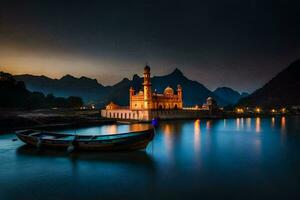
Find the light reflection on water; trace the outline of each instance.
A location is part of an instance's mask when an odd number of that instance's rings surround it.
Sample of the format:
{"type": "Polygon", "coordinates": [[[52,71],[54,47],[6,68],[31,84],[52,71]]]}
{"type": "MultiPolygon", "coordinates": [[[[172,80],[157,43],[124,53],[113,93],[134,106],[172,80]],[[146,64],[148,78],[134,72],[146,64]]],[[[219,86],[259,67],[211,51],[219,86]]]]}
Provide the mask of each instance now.
{"type": "Polygon", "coordinates": [[[119,125],[113,124],[109,125],[97,126],[86,128],[82,128],[66,130],[58,131],[61,133],[71,134],[84,135],[96,135],[115,134],[119,134],[123,133],[139,131],[140,130],[144,130],[148,128],[149,126],[149,124],[143,124],[137,123],[135,124],[130,124],[132,125],[124,124],[117,124],[119,125]]]}
{"type": "Polygon", "coordinates": [[[284,134],[286,130],[286,119],[283,115],[281,118],[281,129],[284,134]]]}
{"type": "MultiPolygon", "coordinates": [[[[156,135],[153,142],[147,146],[146,151],[130,152],[96,153],[84,152],[69,154],[65,152],[49,151],[39,151],[23,145],[20,141],[12,142],[13,134],[0,136],[0,199],[31,199],[32,195],[37,199],[121,199],[182,199],[182,194],[186,199],[205,198],[211,198],[222,199],[234,196],[239,199],[248,199],[282,198],[289,196],[295,197],[299,196],[300,158],[300,136],[299,117],[275,117],[273,118],[244,118],[217,120],[207,120],[171,121],[161,122],[156,131],[156,135]]],[[[135,124],[131,125],[111,125],[78,129],[75,134],[113,134],[139,130],[144,128],[144,124],[135,124]]],[[[75,130],[66,130],[61,132],[74,134],[75,130]]]]}
{"type": "Polygon", "coordinates": [[[271,127],[274,128],[275,126],[275,117],[272,117],[271,120],[271,127]]]}
{"type": "Polygon", "coordinates": [[[261,130],[261,118],[257,117],[255,122],[256,124],[256,125],[255,129],[258,134],[261,130]]]}

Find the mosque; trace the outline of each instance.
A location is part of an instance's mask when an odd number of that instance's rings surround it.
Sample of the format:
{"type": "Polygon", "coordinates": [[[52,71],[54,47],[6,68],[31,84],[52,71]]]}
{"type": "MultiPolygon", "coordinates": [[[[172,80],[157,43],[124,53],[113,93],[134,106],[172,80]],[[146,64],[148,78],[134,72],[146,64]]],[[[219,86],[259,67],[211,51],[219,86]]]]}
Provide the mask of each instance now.
{"type": "Polygon", "coordinates": [[[155,92],[157,91],[152,92],[151,83],[151,77],[150,68],[148,65],[144,67],[143,78],[144,76],[143,86],[143,90],[136,93],[132,86],[129,89],[129,107],[121,107],[112,102],[108,104],[104,110],[101,110],[101,117],[120,119],[126,119],[144,121],[149,121],[152,119],[157,117],[165,119],[182,118],[196,118],[206,113],[210,112],[217,107],[215,101],[210,97],[208,98],[206,103],[202,107],[194,106],[196,107],[184,108],[183,105],[183,88],[179,85],[177,86],[176,93],[172,87],[167,86],[162,94],[155,92]],[[202,111],[201,113],[198,111],[202,111]]]}
{"type": "Polygon", "coordinates": [[[175,94],[173,89],[169,86],[164,90],[163,94],[158,94],[160,93],[154,92],[152,93],[151,83],[150,72],[150,68],[151,67],[147,66],[144,68],[144,72],[143,74],[144,76],[143,91],[139,91],[136,95],[134,90],[132,87],[129,89],[130,105],[130,110],[140,110],[142,109],[157,110],[182,109],[183,105],[182,98],[182,89],[180,85],[177,86],[177,94],[175,94]]]}

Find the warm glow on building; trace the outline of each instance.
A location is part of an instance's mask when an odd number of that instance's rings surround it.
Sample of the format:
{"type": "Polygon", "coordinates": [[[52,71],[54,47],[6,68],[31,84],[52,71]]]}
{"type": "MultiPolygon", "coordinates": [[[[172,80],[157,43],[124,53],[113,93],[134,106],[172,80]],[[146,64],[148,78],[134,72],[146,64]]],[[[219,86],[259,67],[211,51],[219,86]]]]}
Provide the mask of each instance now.
{"type": "Polygon", "coordinates": [[[237,108],[236,111],[239,115],[240,114],[244,113],[244,110],[241,108],[237,108]]]}
{"type": "Polygon", "coordinates": [[[101,110],[101,115],[102,117],[118,119],[125,119],[145,121],[150,121],[155,118],[166,119],[180,119],[185,118],[187,119],[211,115],[220,113],[217,103],[212,97],[208,97],[205,103],[201,106],[183,107],[183,90],[181,85],[177,85],[177,89],[176,90],[168,86],[164,90],[162,94],[155,91],[157,90],[152,91],[152,87],[150,70],[150,66],[145,66],[143,76],[144,74],[144,80],[142,85],[142,89],[136,92],[134,88],[132,87],[129,88],[129,106],[120,106],[112,102],[106,105],[105,109],[101,110]]]}
{"type": "Polygon", "coordinates": [[[261,114],[261,109],[259,108],[257,108],[256,107],[255,112],[259,114],[260,112],[261,114]]]}
{"type": "Polygon", "coordinates": [[[150,67],[146,66],[144,69],[144,75],[143,90],[138,91],[140,92],[135,93],[135,91],[132,86],[129,91],[130,103],[130,110],[139,110],[144,109],[149,110],[153,110],[160,109],[158,110],[169,109],[182,109],[183,105],[182,96],[182,89],[180,85],[177,86],[176,94],[173,89],[174,88],[169,87],[169,86],[165,88],[164,92],[161,94],[157,93],[156,91],[152,92],[151,83],[150,71],[150,67]]]}

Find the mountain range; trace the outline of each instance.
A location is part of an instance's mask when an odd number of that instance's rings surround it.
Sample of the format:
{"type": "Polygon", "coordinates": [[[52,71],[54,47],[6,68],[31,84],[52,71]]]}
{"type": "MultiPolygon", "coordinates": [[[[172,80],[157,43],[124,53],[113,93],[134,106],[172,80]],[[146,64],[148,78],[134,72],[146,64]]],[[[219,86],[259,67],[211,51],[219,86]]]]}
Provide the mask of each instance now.
{"type": "Polygon", "coordinates": [[[98,83],[96,79],[92,79],[85,77],[76,78],[70,75],[66,75],[59,79],[52,79],[48,77],[44,76],[37,76],[26,74],[22,75],[15,75],[14,78],[19,81],[23,81],[25,83],[28,90],[33,91],[43,92],[45,94],[53,94],[56,96],[62,97],[77,96],[82,97],[85,103],[92,102],[101,99],[106,93],[108,88],[98,83]]]}
{"type": "Polygon", "coordinates": [[[45,108],[62,107],[66,108],[75,107],[79,107],[83,105],[83,100],[79,97],[71,96],[67,98],[57,97],[50,94],[46,96],[40,92],[32,92],[27,89],[25,84],[21,81],[16,81],[11,74],[2,72],[0,72],[0,93],[4,95],[0,99],[0,108],[15,108],[30,109],[45,108]]]}
{"type": "MultiPolygon", "coordinates": [[[[278,107],[285,106],[300,105],[300,59],[288,65],[288,67],[279,73],[262,87],[254,92],[250,95],[246,93],[240,93],[228,87],[220,87],[213,91],[211,91],[201,83],[189,79],[177,68],[170,74],[162,76],[155,76],[151,78],[153,91],[156,90],[161,93],[168,86],[175,89],[179,83],[183,89],[183,100],[185,106],[191,106],[203,104],[209,96],[215,98],[219,105],[224,106],[230,105],[241,106],[247,106],[278,107]]],[[[85,103],[94,103],[99,107],[105,106],[108,102],[112,101],[120,105],[128,105],[129,95],[128,91],[131,85],[137,92],[142,88],[143,78],[135,74],[131,80],[125,78],[116,84],[111,86],[105,86],[101,84],[95,79],[91,79],[87,77],[83,77],[77,78],[70,75],[67,75],[59,79],[54,79],[44,76],[37,76],[25,74],[26,75],[15,75],[14,77],[16,80],[25,82],[27,90],[42,92],[45,94],[52,94],[59,97],[79,96],[83,99],[85,103]]]]}
{"type": "Polygon", "coordinates": [[[268,108],[269,107],[277,107],[279,108],[283,106],[291,106],[300,105],[300,60],[297,60],[289,65],[288,67],[279,73],[272,79],[265,84],[264,86],[257,90],[247,97],[240,99],[237,105],[248,106],[250,107],[255,106],[259,106],[268,108]]]}
{"type": "Polygon", "coordinates": [[[229,103],[227,104],[236,104],[240,99],[245,97],[249,95],[249,94],[245,92],[241,93],[238,92],[238,91],[231,89],[233,88],[225,87],[220,87],[213,91],[215,95],[216,95],[225,100],[229,103]]]}
{"type": "MultiPolygon", "coordinates": [[[[82,97],[85,103],[95,103],[98,107],[102,107],[111,101],[112,101],[120,105],[129,105],[129,93],[128,91],[131,86],[138,92],[142,87],[143,78],[135,74],[131,80],[125,78],[113,86],[104,86],[95,79],[92,79],[85,77],[76,78],[70,75],[66,75],[59,79],[54,79],[44,76],[37,76],[25,74],[26,75],[15,75],[14,77],[16,80],[25,82],[26,86],[31,91],[38,91],[46,94],[50,93],[62,97],[77,96],[82,97]]],[[[199,82],[188,79],[177,67],[172,73],[164,76],[155,76],[151,78],[152,86],[153,91],[162,92],[168,86],[176,89],[179,83],[183,89],[183,97],[184,105],[187,106],[202,105],[210,95],[212,97],[217,101],[219,105],[223,106],[236,103],[242,95],[232,89],[223,87],[213,92],[199,82]]]]}

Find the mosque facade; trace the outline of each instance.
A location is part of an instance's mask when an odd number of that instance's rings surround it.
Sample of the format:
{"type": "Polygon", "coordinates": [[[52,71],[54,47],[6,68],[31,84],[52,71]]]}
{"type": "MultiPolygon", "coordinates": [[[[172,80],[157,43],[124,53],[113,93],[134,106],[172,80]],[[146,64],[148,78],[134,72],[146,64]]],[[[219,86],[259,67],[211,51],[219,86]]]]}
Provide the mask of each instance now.
{"type": "Polygon", "coordinates": [[[216,102],[210,97],[208,98],[206,103],[199,107],[198,106],[186,108],[183,107],[183,90],[181,86],[177,84],[176,92],[169,86],[165,88],[163,93],[152,92],[151,75],[149,66],[145,66],[143,74],[144,79],[143,84],[143,90],[136,92],[131,86],[129,89],[129,107],[123,107],[119,106],[112,102],[107,105],[105,109],[101,110],[101,116],[106,118],[121,119],[135,120],[144,121],[149,121],[154,118],[170,119],[183,118],[196,118],[200,117],[204,115],[209,115],[212,110],[216,108],[216,102]]]}
{"type": "Polygon", "coordinates": [[[135,94],[135,90],[131,87],[129,90],[129,94],[130,110],[161,110],[182,109],[183,107],[182,93],[182,89],[180,85],[177,86],[177,88],[176,95],[172,88],[168,86],[164,91],[162,94],[155,92],[157,91],[152,92],[150,73],[150,66],[145,66],[144,71],[143,76],[144,74],[143,90],[140,91],[136,93],[135,94]]]}

